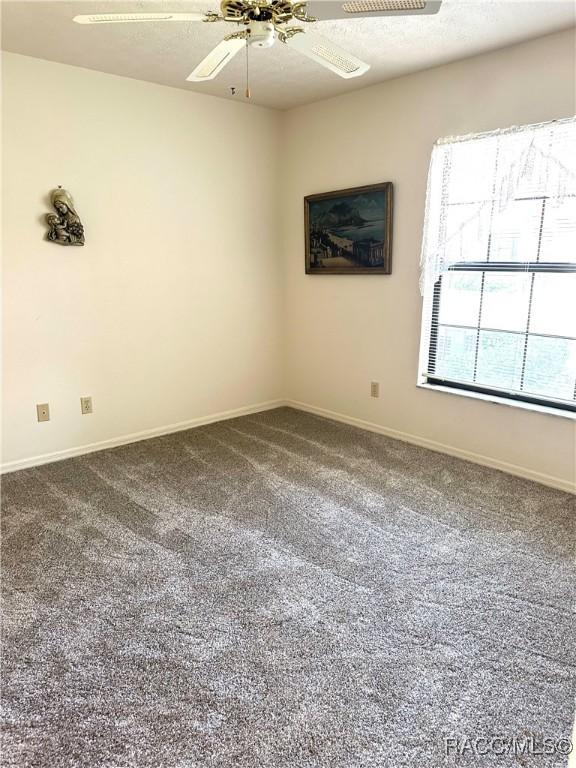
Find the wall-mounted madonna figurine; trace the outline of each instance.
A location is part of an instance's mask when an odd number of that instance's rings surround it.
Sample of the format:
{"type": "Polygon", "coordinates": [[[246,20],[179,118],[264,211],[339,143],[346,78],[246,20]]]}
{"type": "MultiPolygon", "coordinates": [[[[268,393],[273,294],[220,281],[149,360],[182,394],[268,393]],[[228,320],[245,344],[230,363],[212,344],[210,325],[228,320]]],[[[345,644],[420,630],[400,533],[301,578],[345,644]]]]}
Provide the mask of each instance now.
{"type": "Polygon", "coordinates": [[[76,213],[71,195],[65,190],[60,187],[56,189],[51,192],[51,201],[56,213],[50,213],[46,215],[46,219],[49,229],[47,236],[47,240],[63,245],[68,245],[83,246],[85,242],[84,229],[79,217],[76,213]]]}

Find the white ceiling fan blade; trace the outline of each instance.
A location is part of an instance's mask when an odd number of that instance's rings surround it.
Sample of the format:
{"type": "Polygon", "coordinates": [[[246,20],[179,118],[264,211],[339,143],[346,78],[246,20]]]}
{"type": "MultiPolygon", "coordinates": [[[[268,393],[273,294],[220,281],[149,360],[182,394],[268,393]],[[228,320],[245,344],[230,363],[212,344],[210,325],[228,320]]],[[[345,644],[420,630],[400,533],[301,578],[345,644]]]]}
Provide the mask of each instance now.
{"type": "Polygon", "coordinates": [[[164,21],[180,22],[195,21],[201,21],[206,18],[206,14],[198,13],[123,13],[101,14],[85,14],[74,16],[73,21],[79,24],[125,23],[164,21]]]}
{"type": "Polygon", "coordinates": [[[434,14],[439,11],[442,0],[308,0],[306,7],[308,14],[320,20],[385,16],[400,16],[426,14],[434,14]]]}
{"type": "Polygon", "coordinates": [[[234,57],[238,52],[246,47],[246,43],[245,39],[235,39],[223,40],[214,48],[210,52],[197,66],[194,70],[187,78],[188,81],[195,82],[199,82],[214,79],[220,72],[234,57]]]}
{"type": "Polygon", "coordinates": [[[362,61],[327,39],[314,33],[298,33],[286,40],[286,44],[325,67],[344,78],[354,78],[362,75],[369,70],[370,65],[362,61]]]}

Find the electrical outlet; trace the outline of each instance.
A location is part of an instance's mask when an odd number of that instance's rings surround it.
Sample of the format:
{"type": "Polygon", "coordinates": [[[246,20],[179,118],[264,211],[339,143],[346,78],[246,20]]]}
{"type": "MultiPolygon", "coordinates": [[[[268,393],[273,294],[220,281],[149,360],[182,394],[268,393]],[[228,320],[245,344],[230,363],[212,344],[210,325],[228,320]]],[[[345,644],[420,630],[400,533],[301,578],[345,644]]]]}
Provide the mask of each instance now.
{"type": "Polygon", "coordinates": [[[379,398],[380,386],[379,382],[373,381],[371,382],[370,391],[371,397],[375,398],[379,398]]]}
{"type": "Polygon", "coordinates": [[[45,403],[41,404],[36,404],[37,416],[37,422],[46,422],[50,420],[49,403],[45,403]]]}
{"type": "Polygon", "coordinates": [[[81,411],[83,415],[90,414],[93,412],[92,401],[92,397],[80,397],[81,407],[81,411]]]}

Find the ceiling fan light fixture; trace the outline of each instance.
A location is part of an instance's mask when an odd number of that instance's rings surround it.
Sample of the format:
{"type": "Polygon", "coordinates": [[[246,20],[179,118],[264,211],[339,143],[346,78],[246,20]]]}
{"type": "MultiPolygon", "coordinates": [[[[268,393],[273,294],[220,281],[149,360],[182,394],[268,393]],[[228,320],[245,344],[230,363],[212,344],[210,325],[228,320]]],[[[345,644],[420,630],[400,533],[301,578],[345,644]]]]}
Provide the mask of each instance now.
{"type": "Polygon", "coordinates": [[[144,22],[232,22],[238,25],[238,30],[226,35],[198,65],[186,80],[190,82],[204,82],[214,79],[242,49],[251,47],[268,48],[277,40],[296,50],[344,79],[360,77],[370,69],[370,65],[330,40],[314,33],[310,36],[305,29],[310,23],[325,19],[343,19],[352,17],[403,16],[438,13],[443,0],[221,0],[219,11],[208,10],[203,13],[174,12],[82,14],[72,19],[79,24],[88,24],[144,22]],[[302,26],[289,25],[291,21],[303,22],[302,26]]]}
{"type": "Polygon", "coordinates": [[[346,0],[342,5],[342,9],[345,13],[352,14],[359,14],[381,12],[408,11],[415,11],[424,10],[426,6],[426,0],[346,0]]]}
{"type": "Polygon", "coordinates": [[[271,47],[275,41],[276,34],[274,25],[270,22],[253,21],[247,29],[247,42],[251,47],[266,48],[271,47]]]}

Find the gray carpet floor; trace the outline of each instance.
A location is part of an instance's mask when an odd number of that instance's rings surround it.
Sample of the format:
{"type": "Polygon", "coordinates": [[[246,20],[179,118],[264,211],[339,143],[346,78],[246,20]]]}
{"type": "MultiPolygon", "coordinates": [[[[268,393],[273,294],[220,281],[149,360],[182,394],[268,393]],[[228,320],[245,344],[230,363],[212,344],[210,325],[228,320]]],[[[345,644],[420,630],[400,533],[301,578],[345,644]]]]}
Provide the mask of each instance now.
{"type": "Polygon", "coordinates": [[[3,478],[3,766],[131,768],[438,768],[445,766],[562,766],[564,756],[444,756],[444,736],[569,737],[573,720],[576,666],[573,620],[575,588],[574,542],[575,502],[568,494],[341,424],[283,408],[8,475],[3,478]]]}

